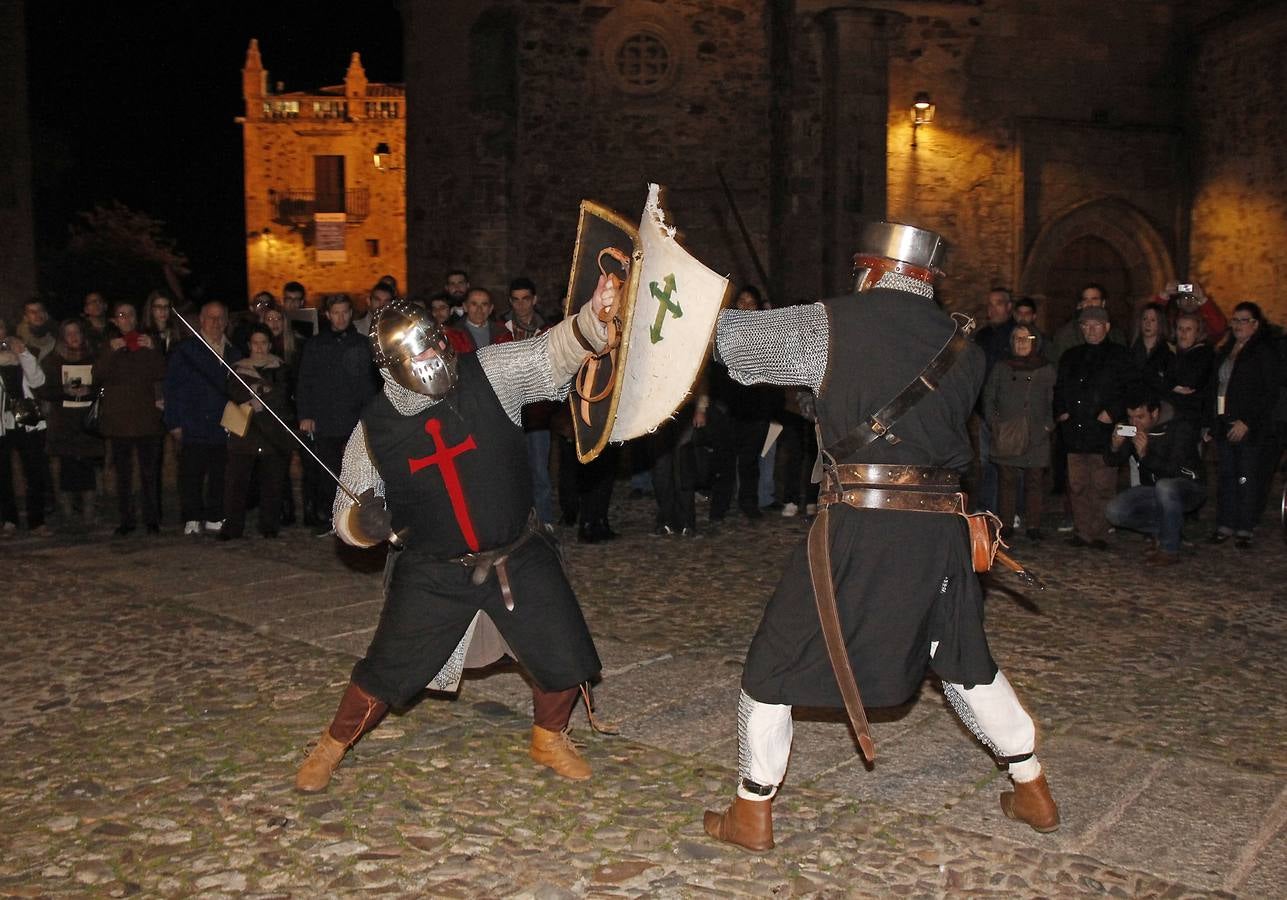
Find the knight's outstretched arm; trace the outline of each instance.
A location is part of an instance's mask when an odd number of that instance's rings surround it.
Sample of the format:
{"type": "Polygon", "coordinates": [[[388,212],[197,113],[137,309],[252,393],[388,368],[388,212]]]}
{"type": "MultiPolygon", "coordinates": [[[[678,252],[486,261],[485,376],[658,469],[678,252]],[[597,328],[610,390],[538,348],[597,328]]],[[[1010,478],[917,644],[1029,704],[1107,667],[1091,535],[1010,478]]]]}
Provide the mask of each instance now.
{"type": "Polygon", "coordinates": [[[596,352],[602,349],[606,342],[605,326],[595,316],[591,303],[586,303],[575,316],[566,319],[536,337],[485,347],[477,355],[486,375],[509,418],[519,425],[521,407],[527,403],[543,400],[562,400],[567,396],[571,379],[592,349],[596,352]]]}
{"type": "Polygon", "coordinates": [[[767,383],[785,386],[806,386],[817,392],[823,383],[831,352],[828,308],[819,302],[763,311],[723,310],[718,317],[715,344],[715,358],[726,365],[733,380],[743,384],[767,383]]]}
{"type": "MultiPolygon", "coordinates": [[[[356,494],[360,495],[369,488],[382,497],[384,493],[384,483],[368,451],[364,425],[359,421],[346,444],[339,478],[356,494]]],[[[333,507],[332,523],[337,536],[346,543],[359,547],[371,547],[385,539],[383,535],[374,539],[362,533],[350,515],[356,506],[352,498],[342,491],[337,491],[333,507]]]]}

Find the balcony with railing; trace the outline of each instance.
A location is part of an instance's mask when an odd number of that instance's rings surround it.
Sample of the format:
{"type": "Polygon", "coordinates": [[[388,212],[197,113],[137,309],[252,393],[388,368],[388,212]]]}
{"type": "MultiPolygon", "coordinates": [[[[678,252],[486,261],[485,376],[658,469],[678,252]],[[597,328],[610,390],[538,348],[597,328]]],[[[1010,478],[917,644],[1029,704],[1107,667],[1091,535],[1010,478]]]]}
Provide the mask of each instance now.
{"type": "Polygon", "coordinates": [[[315,213],[341,212],[346,214],[347,222],[351,224],[361,223],[368,217],[370,205],[369,190],[365,188],[356,188],[342,192],[320,194],[315,191],[291,189],[284,191],[269,191],[269,199],[275,222],[285,225],[303,227],[311,223],[315,213]]]}
{"type": "Polygon", "coordinates": [[[351,99],[343,95],[343,87],[325,88],[318,94],[291,93],[267,96],[262,103],[262,119],[272,121],[355,121],[361,119],[403,119],[406,93],[401,85],[370,84],[363,98],[351,99]]]}

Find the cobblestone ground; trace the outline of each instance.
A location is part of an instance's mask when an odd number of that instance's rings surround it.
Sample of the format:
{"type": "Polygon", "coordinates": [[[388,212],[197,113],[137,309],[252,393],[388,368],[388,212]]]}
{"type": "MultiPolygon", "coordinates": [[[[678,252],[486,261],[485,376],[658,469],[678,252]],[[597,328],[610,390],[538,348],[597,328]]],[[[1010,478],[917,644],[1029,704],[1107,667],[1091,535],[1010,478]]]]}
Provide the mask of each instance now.
{"type": "Polygon", "coordinates": [[[467,681],[459,700],[429,699],[384,723],[350,754],[327,795],[303,797],[291,791],[292,772],[326,721],[379,612],[379,560],[294,531],[279,542],[162,538],[18,540],[3,545],[5,595],[0,604],[0,674],[7,696],[0,708],[0,896],[329,896],[371,893],[444,897],[813,896],[1285,896],[1287,811],[1283,642],[1287,613],[1287,548],[1269,523],[1253,551],[1204,546],[1182,566],[1159,573],[1140,566],[1141,538],[1118,533],[1107,553],[1073,550],[1053,540],[1017,550],[1049,583],[1046,593],[1018,595],[1012,578],[995,580],[988,605],[994,652],[1042,727],[1040,749],[1066,823],[1056,835],[1040,836],[1000,817],[995,801],[1004,779],[956,723],[932,684],[909,707],[874,713],[878,760],[870,770],[855,755],[849,732],[833,711],[797,710],[797,742],[788,781],[775,806],[778,849],[760,856],[713,844],[701,834],[701,809],[726,803],[734,783],[737,678],[745,648],[784,556],[805,531],[801,520],[737,521],[698,541],[650,537],[651,501],[622,498],[615,519],[624,537],[608,545],[568,545],[569,567],[606,665],[598,705],[623,726],[619,738],[583,733],[594,780],[572,784],[532,764],[525,753],[530,698],[517,675],[507,669],[467,681]]]}

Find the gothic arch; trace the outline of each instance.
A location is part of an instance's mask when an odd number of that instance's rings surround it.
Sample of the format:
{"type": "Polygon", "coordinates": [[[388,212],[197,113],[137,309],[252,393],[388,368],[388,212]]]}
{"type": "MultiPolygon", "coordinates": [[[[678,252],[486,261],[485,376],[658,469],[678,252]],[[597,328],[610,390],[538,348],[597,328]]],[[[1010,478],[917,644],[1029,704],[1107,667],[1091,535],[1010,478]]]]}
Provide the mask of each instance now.
{"type": "MultiPolygon", "coordinates": [[[[1175,277],[1175,263],[1163,237],[1144,213],[1125,201],[1113,197],[1082,203],[1043,225],[1027,255],[1020,280],[1020,294],[1051,296],[1056,291],[1050,282],[1052,272],[1066,249],[1077,242],[1089,238],[1107,244],[1120,259],[1135,296],[1126,298],[1128,304],[1114,305],[1123,312],[1132,307],[1138,298],[1159,289],[1175,277]]],[[[1081,285],[1065,285],[1062,292],[1075,292],[1081,285]]]]}

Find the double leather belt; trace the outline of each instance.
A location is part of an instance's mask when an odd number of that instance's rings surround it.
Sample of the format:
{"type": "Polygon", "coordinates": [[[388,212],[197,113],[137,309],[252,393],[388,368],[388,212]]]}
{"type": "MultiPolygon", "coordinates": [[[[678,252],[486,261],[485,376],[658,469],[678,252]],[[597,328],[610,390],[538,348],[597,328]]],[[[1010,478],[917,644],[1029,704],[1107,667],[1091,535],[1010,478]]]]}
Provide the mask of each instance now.
{"type": "Polygon", "coordinates": [[[944,513],[960,513],[962,508],[958,473],[950,469],[931,467],[880,465],[840,465],[828,473],[826,488],[819,496],[819,504],[825,506],[840,503],[859,508],[918,511],[944,513]]]}

